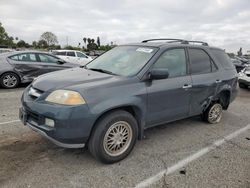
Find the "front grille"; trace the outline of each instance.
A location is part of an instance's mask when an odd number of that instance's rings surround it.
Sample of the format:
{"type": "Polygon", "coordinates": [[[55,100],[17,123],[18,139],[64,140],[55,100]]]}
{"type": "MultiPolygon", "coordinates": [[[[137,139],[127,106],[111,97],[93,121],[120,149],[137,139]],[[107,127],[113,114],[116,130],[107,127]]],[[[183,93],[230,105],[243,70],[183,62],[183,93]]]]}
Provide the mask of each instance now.
{"type": "Polygon", "coordinates": [[[41,117],[37,114],[30,111],[26,109],[25,111],[27,115],[27,122],[31,123],[32,124],[38,125],[44,123],[42,121],[42,117],[41,117]]]}

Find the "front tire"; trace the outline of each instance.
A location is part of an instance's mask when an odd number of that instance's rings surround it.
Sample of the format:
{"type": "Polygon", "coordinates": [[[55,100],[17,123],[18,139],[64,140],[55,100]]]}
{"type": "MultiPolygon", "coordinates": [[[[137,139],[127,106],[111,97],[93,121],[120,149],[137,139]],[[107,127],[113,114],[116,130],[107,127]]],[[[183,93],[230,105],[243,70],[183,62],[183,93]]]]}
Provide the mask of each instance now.
{"type": "Polygon", "coordinates": [[[8,73],[4,73],[0,78],[0,83],[3,88],[11,89],[17,87],[19,85],[20,81],[20,79],[18,75],[14,73],[10,72],[6,72],[8,73]]]}
{"type": "Polygon", "coordinates": [[[115,111],[106,115],[98,121],[93,132],[89,141],[88,146],[90,153],[97,159],[104,163],[111,164],[119,161],[127,157],[132,150],[136,142],[138,133],[138,128],[136,119],[129,113],[125,111],[119,110],[120,111],[115,111]]]}
{"type": "Polygon", "coordinates": [[[241,83],[239,83],[239,87],[244,89],[247,88],[245,84],[241,83]]]}
{"type": "Polygon", "coordinates": [[[214,103],[210,105],[203,114],[203,120],[207,121],[208,123],[213,124],[219,123],[222,117],[222,113],[223,109],[221,104],[219,103],[214,103]]]}

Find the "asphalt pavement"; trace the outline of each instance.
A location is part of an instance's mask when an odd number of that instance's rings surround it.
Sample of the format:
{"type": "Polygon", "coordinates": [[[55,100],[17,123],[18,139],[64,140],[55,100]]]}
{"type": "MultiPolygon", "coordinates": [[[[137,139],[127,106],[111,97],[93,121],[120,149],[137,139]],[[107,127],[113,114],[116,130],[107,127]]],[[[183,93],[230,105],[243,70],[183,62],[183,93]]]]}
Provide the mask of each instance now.
{"type": "Polygon", "coordinates": [[[38,188],[47,187],[112,187],[139,187],[140,185],[151,187],[229,187],[250,188],[250,90],[245,90],[239,89],[239,93],[236,99],[230,106],[228,111],[224,111],[222,120],[219,124],[211,125],[202,121],[199,116],[178,121],[146,130],[144,140],[138,141],[132,153],[124,160],[118,163],[110,165],[103,164],[95,160],[86,149],[67,149],[61,148],[55,145],[27,127],[22,125],[18,118],[18,109],[20,106],[20,98],[25,86],[19,88],[10,90],[0,89],[0,187],[34,187],[38,188]]]}

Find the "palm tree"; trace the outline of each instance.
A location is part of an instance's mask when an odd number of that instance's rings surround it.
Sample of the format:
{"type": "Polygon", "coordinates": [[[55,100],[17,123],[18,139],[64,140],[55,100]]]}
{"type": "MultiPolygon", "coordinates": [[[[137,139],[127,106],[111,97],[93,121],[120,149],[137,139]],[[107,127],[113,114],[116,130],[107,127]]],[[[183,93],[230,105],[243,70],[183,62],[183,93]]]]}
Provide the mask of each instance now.
{"type": "Polygon", "coordinates": [[[86,48],[86,46],[87,38],[84,37],[83,40],[86,48]]]}

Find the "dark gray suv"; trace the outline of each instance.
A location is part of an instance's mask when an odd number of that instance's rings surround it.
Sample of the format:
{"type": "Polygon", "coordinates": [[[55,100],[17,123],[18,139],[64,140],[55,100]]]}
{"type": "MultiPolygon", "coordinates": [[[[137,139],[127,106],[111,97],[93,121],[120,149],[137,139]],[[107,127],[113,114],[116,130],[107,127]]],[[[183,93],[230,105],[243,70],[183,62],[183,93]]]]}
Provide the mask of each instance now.
{"type": "Polygon", "coordinates": [[[130,153],[138,139],[142,139],[144,130],[150,127],[192,116],[200,115],[206,121],[210,123],[218,123],[221,119],[222,113],[236,97],[237,73],[231,61],[224,51],[218,48],[209,47],[207,43],[196,41],[189,41],[177,39],[152,39],[138,43],[118,46],[97,58],[85,66],[61,71],[40,76],[29,86],[25,90],[22,97],[22,108],[20,108],[20,118],[24,124],[46,137],[59,146],[70,148],[80,148],[86,145],[94,157],[105,163],[113,163],[123,159],[130,153]]]}

